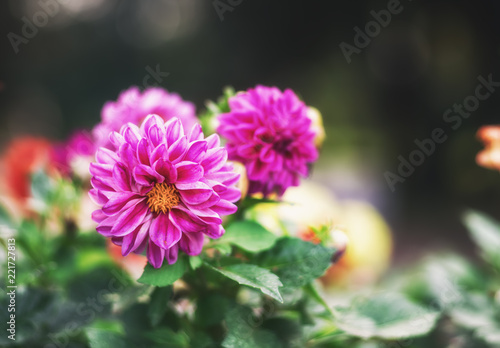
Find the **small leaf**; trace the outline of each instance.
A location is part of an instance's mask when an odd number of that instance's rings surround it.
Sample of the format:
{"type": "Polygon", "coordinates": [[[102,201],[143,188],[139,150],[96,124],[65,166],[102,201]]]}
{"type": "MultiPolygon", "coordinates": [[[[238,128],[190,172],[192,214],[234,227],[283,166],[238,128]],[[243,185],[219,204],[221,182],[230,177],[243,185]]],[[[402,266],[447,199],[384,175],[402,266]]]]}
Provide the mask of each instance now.
{"type": "Polygon", "coordinates": [[[261,329],[263,328],[255,324],[259,322],[259,318],[254,318],[251,310],[246,307],[238,306],[227,312],[225,320],[228,331],[226,337],[222,343],[222,347],[229,348],[279,348],[283,346],[276,335],[272,331],[261,329]]]}
{"type": "Polygon", "coordinates": [[[191,256],[189,259],[190,266],[192,270],[195,270],[200,267],[203,263],[202,259],[198,256],[191,256]]]}
{"type": "Polygon", "coordinates": [[[92,348],[106,348],[110,347],[117,348],[124,348],[128,347],[123,337],[115,332],[102,329],[91,328],[87,328],[85,331],[87,338],[89,341],[89,346],[92,348]]]}
{"type": "Polygon", "coordinates": [[[465,213],[464,217],[464,221],[470,232],[471,237],[481,250],[484,258],[500,269],[500,227],[499,223],[484,214],[472,210],[465,213]]]}
{"type": "Polygon", "coordinates": [[[168,303],[173,293],[173,289],[171,285],[167,287],[157,287],[152,294],[148,310],[148,316],[150,319],[152,326],[156,326],[159,324],[166,312],[168,303]]]}
{"type": "Polygon", "coordinates": [[[55,188],[54,184],[44,171],[39,170],[32,174],[31,179],[31,192],[34,199],[43,203],[48,204],[53,194],[55,188]]]}
{"type": "Polygon", "coordinates": [[[227,227],[224,235],[220,240],[221,242],[225,242],[233,244],[245,250],[252,252],[256,252],[265,250],[273,246],[277,239],[275,235],[267,230],[258,223],[251,221],[238,221],[233,223],[228,227],[227,227]]]}
{"type": "Polygon", "coordinates": [[[14,235],[16,231],[14,229],[16,225],[7,210],[1,205],[0,206],[0,237],[1,237],[5,236],[6,238],[10,235],[14,235]]]}
{"type": "Polygon", "coordinates": [[[165,347],[178,348],[189,348],[189,337],[183,332],[175,332],[168,328],[162,328],[153,331],[145,333],[145,336],[152,341],[165,347]]]}
{"type": "Polygon", "coordinates": [[[267,270],[251,264],[240,264],[227,266],[223,268],[216,268],[207,264],[210,267],[214,270],[235,281],[240,284],[259,289],[264,293],[281,302],[284,302],[278,289],[282,284],[278,277],[274,274],[267,270]]]}
{"type": "Polygon", "coordinates": [[[295,288],[304,286],[313,280],[323,275],[326,270],[331,266],[331,259],[335,251],[334,249],[328,248],[295,238],[284,237],[278,240],[274,247],[257,255],[253,261],[255,263],[261,267],[268,268],[280,278],[285,288],[295,288]]]}
{"type": "Polygon", "coordinates": [[[148,263],[145,268],[143,273],[137,282],[157,286],[167,286],[173,284],[177,280],[182,277],[187,270],[187,263],[185,258],[179,258],[175,264],[169,265],[165,262],[161,268],[156,269],[148,263]]]}
{"type": "Polygon", "coordinates": [[[384,294],[378,294],[368,298],[358,298],[354,299],[349,308],[337,307],[338,315],[335,321],[336,325],[347,333],[351,335],[367,339],[375,337],[385,339],[396,339],[412,337],[424,335],[434,328],[436,322],[440,315],[438,311],[431,310],[417,305],[409,301],[402,295],[398,293],[386,293],[384,294]]]}

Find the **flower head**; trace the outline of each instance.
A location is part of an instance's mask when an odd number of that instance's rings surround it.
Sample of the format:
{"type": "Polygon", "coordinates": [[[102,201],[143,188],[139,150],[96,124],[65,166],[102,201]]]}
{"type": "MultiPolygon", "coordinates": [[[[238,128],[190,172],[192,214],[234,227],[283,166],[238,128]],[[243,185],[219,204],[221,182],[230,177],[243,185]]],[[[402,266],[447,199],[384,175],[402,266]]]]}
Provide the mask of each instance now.
{"type": "Polygon", "coordinates": [[[88,167],[94,155],[96,150],[93,137],[85,131],[79,130],[73,133],[68,139],[67,141],[54,145],[52,153],[52,159],[54,164],[61,174],[66,175],[74,174],[81,178],[86,178],[88,181],[88,167]]]}
{"type": "Polygon", "coordinates": [[[97,147],[105,147],[112,148],[108,138],[109,133],[113,131],[118,132],[122,126],[128,122],[139,124],[150,114],[155,114],[161,117],[165,121],[175,117],[179,118],[182,122],[186,129],[190,129],[196,122],[195,105],[185,101],[177,94],[168,92],[161,88],[155,87],[147,89],[141,93],[138,87],[131,87],[120,94],[117,101],[110,101],[105,104],[101,112],[101,122],[94,128],[93,133],[97,147]]]}
{"type": "Polygon", "coordinates": [[[90,165],[92,189],[89,194],[102,208],[93,213],[93,218],[98,224],[97,231],[107,237],[111,237],[113,243],[120,245],[124,256],[132,252],[140,253],[147,245],[147,259],[156,268],[160,267],[165,258],[170,265],[176,262],[179,249],[190,255],[198,255],[201,251],[205,236],[218,239],[224,232],[221,216],[234,213],[237,209],[233,203],[240,198],[240,192],[234,186],[238,180],[238,176],[227,162],[227,153],[225,148],[219,146],[219,137],[215,134],[205,138],[198,123],[186,135],[180,119],[173,118],[166,122],[158,115],[149,115],[140,128],[130,123],[124,126],[119,133],[112,132],[110,138],[114,151],[103,147],[97,151],[96,158],[97,162],[90,165]]]}
{"type": "Polygon", "coordinates": [[[239,161],[245,164],[250,184],[249,193],[262,193],[266,196],[275,193],[281,196],[289,186],[298,186],[301,177],[307,176],[309,171],[308,164],[315,161],[319,155],[315,145],[315,138],[316,134],[312,128],[311,120],[307,115],[307,107],[295,94],[292,90],[288,89],[283,92],[274,87],[258,86],[254,89],[250,89],[229,99],[230,112],[220,115],[218,132],[227,139],[228,156],[232,160],[239,161]]]}
{"type": "Polygon", "coordinates": [[[477,154],[476,159],[477,164],[481,166],[486,168],[500,170],[500,126],[484,126],[479,129],[477,133],[478,138],[485,144],[485,149],[477,154]]]}

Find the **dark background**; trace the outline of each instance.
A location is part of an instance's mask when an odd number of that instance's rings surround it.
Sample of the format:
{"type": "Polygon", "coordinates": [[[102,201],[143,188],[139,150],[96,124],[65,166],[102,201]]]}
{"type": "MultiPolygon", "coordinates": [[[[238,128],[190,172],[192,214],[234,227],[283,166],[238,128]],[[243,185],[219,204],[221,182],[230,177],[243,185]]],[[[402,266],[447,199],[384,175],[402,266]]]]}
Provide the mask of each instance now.
{"type": "Polygon", "coordinates": [[[353,54],[351,63],[347,62],[339,47],[341,41],[353,45],[355,26],[362,28],[373,19],[370,11],[386,10],[388,1],[282,1],[244,0],[220,18],[211,0],[87,0],[43,1],[11,0],[0,4],[1,51],[0,58],[0,147],[17,135],[33,134],[61,141],[74,129],[92,127],[99,119],[101,106],[108,100],[115,100],[121,91],[133,85],[142,86],[148,67],[170,74],[158,85],[195,103],[201,112],[206,98],[215,99],[226,84],[244,90],[258,83],[293,88],[306,102],[322,111],[328,138],[313,177],[331,187],[338,197],[370,200],[383,214],[396,236],[395,261],[409,261],[428,251],[454,248],[471,256],[474,252],[459,217],[467,207],[483,210],[500,219],[500,178],[499,173],[478,167],[474,157],[482,147],[474,135],[480,126],[499,122],[500,90],[481,103],[479,107],[456,131],[443,121],[443,112],[474,92],[479,74],[500,82],[500,12],[496,1],[415,1],[401,0],[403,10],[358,54],[353,54]],[[435,127],[442,127],[449,138],[403,183],[396,184],[396,192],[391,192],[384,178],[385,171],[397,172],[400,154],[405,158],[416,148],[413,140],[428,138],[435,127]],[[28,42],[20,44],[17,55],[8,39],[9,32],[22,35],[23,15],[30,20],[43,9],[41,3],[58,3],[58,9],[28,42]]]}

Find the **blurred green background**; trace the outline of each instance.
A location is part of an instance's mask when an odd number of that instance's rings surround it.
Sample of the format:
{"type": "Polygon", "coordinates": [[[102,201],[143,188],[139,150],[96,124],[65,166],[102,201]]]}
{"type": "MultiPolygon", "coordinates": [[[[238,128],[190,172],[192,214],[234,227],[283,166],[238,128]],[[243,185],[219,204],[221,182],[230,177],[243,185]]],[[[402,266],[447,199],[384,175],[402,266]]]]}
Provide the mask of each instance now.
{"type": "Polygon", "coordinates": [[[395,236],[395,262],[409,262],[430,251],[449,247],[472,256],[474,251],[459,218],[464,208],[473,207],[500,218],[500,175],[475,165],[475,155],[482,147],[474,135],[481,125],[499,123],[500,91],[480,103],[479,108],[454,131],[443,119],[444,112],[474,93],[480,75],[500,81],[500,8],[494,0],[470,1],[401,1],[402,9],[359,54],[353,54],[351,63],[347,62],[339,46],[343,42],[353,45],[356,27],[364,28],[373,18],[370,12],[387,9],[388,1],[298,1],[116,0],[82,0],[51,1],[10,0],[0,4],[1,50],[0,67],[0,147],[18,135],[35,134],[62,141],[72,130],[91,127],[98,122],[102,105],[108,100],[115,100],[121,91],[133,85],[143,87],[150,70],[158,69],[164,75],[158,85],[195,103],[201,113],[206,99],[215,99],[227,84],[239,90],[262,84],[294,89],[308,105],[315,106],[322,112],[328,137],[312,177],[329,186],[338,197],[362,199],[373,203],[386,218],[395,236]],[[396,173],[400,154],[405,158],[416,148],[413,140],[428,138],[435,127],[444,128],[448,138],[404,183],[398,183],[392,193],[384,177],[386,170],[396,173]],[[48,4],[56,2],[54,16],[46,15],[47,23],[14,49],[8,34],[23,35],[24,17],[31,21],[48,4]],[[214,5],[222,2],[231,8],[219,15],[214,5]]]}

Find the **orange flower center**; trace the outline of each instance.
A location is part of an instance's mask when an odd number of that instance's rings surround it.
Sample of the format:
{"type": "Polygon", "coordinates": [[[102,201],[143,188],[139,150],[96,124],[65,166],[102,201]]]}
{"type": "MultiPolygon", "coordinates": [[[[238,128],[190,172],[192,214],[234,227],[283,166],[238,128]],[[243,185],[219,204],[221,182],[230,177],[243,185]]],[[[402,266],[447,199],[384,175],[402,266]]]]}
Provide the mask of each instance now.
{"type": "Polygon", "coordinates": [[[150,209],[154,213],[166,213],[179,204],[180,200],[179,192],[174,185],[165,183],[156,183],[152,189],[147,193],[147,203],[150,209]]]}

